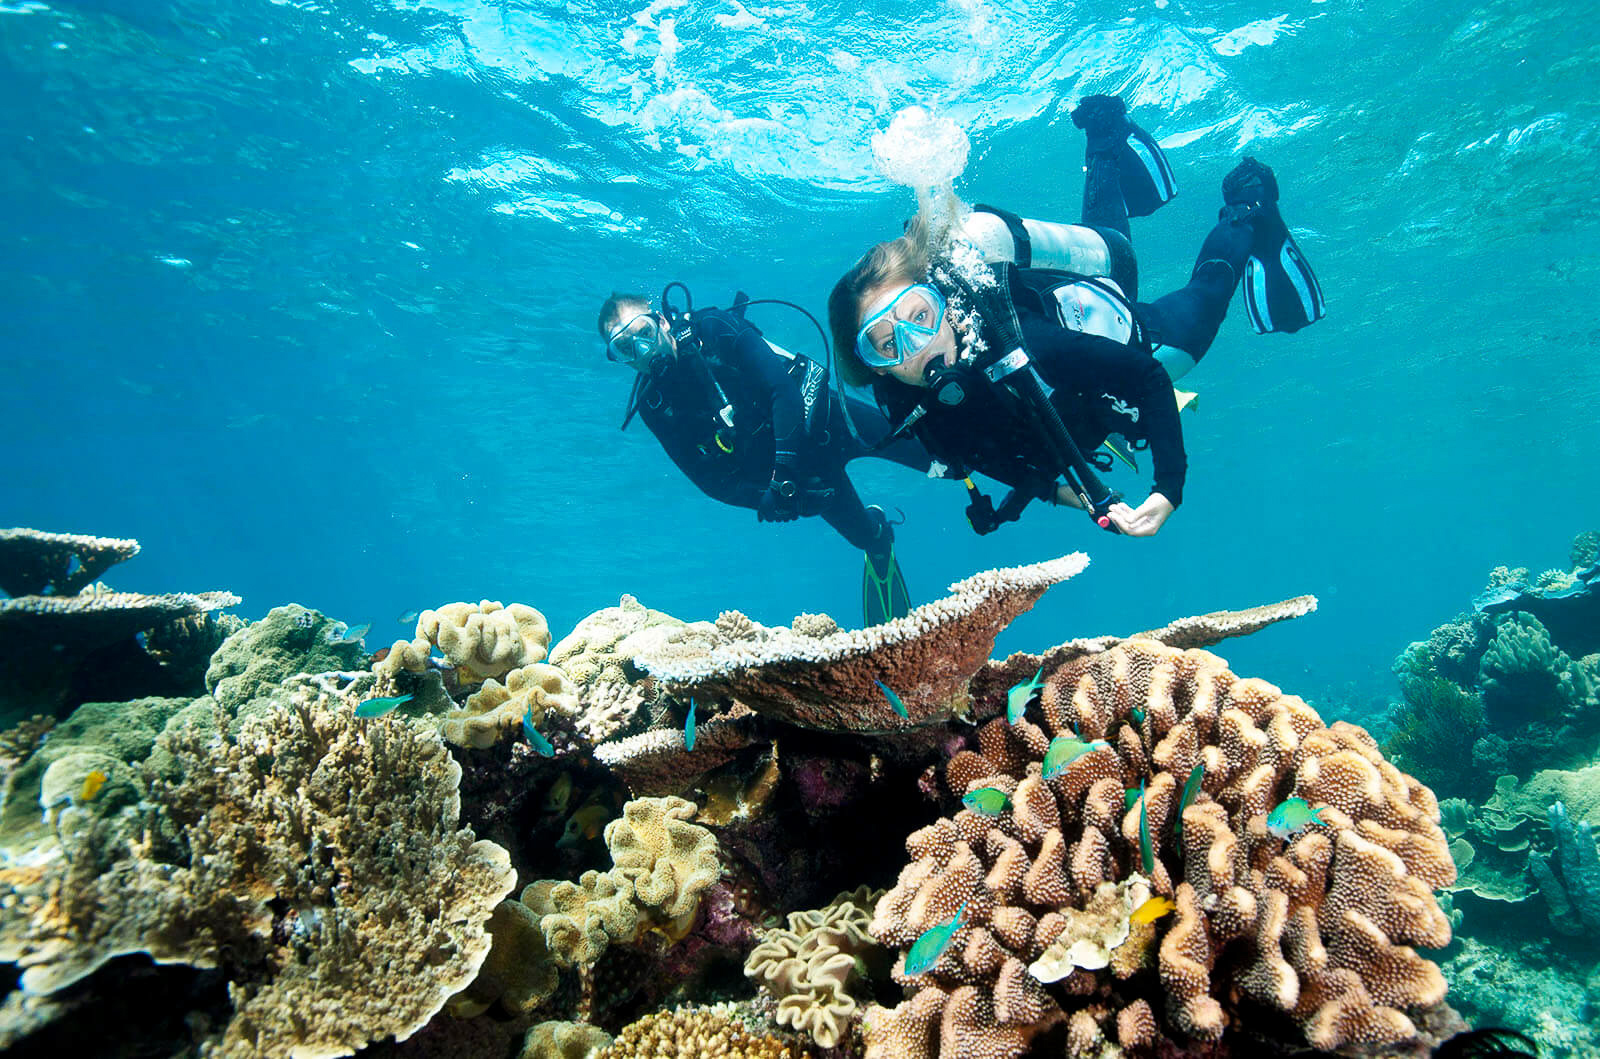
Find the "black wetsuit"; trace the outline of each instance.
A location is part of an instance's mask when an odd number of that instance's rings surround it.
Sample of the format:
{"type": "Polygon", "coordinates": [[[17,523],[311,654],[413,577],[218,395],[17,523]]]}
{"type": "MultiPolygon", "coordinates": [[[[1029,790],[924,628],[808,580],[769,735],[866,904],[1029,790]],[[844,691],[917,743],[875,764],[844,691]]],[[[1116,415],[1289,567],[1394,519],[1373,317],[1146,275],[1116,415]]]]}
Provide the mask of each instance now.
{"type": "MultiPolygon", "coordinates": [[[[1113,433],[1148,445],[1153,465],[1152,492],[1159,492],[1176,507],[1182,502],[1188,464],[1170,376],[1150,351],[1156,344],[1176,347],[1198,362],[1214,341],[1249,252],[1253,232],[1247,223],[1224,221],[1208,232],[1187,285],[1150,302],[1132,302],[1139,329],[1128,344],[1070,329],[1060,323],[1051,289],[1073,278],[1069,274],[1024,268],[1010,270],[1009,291],[1030,357],[1080,452],[1091,454],[1113,433]]],[[[1007,392],[980,384],[967,387],[968,398],[953,409],[927,400],[928,412],[913,429],[931,454],[954,470],[973,469],[1034,498],[1053,498],[1060,468],[1051,465],[1046,445],[1007,392]]],[[[1092,154],[1088,158],[1081,224],[1097,229],[1110,245],[1121,243],[1112,258],[1130,265],[1115,277],[1130,300],[1137,298],[1138,273],[1131,251],[1129,219],[1115,159],[1092,154]]],[[[926,393],[888,378],[874,383],[879,402],[898,423],[926,393]]],[[[1001,341],[985,320],[984,338],[993,351],[1001,341]]]]}
{"type": "MultiPolygon", "coordinates": [[[[681,349],[664,370],[641,377],[635,400],[638,414],[676,465],[707,495],[730,505],[757,510],[776,475],[791,476],[804,493],[817,498],[802,514],[819,514],[854,547],[876,554],[886,550],[892,535],[886,531],[882,516],[868,511],[845,473],[845,464],[870,452],[849,434],[833,392],[815,384],[816,374],[807,393],[806,360],[774,351],[755,326],[732,312],[710,309],[694,313],[694,331],[701,347],[698,353],[681,349]],[[718,418],[724,398],[733,410],[731,431],[718,418]]],[[[851,398],[850,413],[858,431],[868,443],[885,435],[890,428],[877,408],[851,398]]],[[[915,440],[905,439],[872,454],[924,472],[930,457],[915,440]]]]}

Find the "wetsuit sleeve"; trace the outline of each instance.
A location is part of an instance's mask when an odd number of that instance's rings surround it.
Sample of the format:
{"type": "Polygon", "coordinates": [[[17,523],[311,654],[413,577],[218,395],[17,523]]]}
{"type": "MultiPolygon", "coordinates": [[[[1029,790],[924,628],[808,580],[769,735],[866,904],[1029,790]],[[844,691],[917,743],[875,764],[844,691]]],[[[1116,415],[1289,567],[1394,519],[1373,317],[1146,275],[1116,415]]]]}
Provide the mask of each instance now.
{"type": "Polygon", "coordinates": [[[765,407],[761,411],[769,417],[773,429],[777,462],[788,464],[796,475],[814,475],[814,448],[806,433],[806,417],[799,373],[792,370],[793,363],[772,350],[758,330],[751,324],[736,328],[727,322],[713,317],[706,321],[704,340],[731,344],[731,353],[723,354],[737,363],[738,368],[746,377],[755,381],[765,407]]]}
{"type": "Polygon", "coordinates": [[[688,422],[664,417],[644,407],[639,416],[655,436],[670,459],[702,492],[713,499],[739,507],[753,508],[757,505],[764,482],[759,486],[727,473],[733,467],[718,454],[709,454],[701,451],[699,438],[689,436],[688,422]]]}
{"type": "Polygon", "coordinates": [[[1116,431],[1148,441],[1153,464],[1153,491],[1163,494],[1175,507],[1181,504],[1188,465],[1177,407],[1169,376],[1157,361],[1145,351],[1105,338],[1065,329],[1052,323],[1024,321],[1025,336],[1046,382],[1054,388],[1078,394],[1085,401],[1056,400],[1073,430],[1069,409],[1074,404],[1108,405],[1112,410],[1108,418],[1116,431]],[[1129,411],[1117,411],[1118,402],[1129,411]]]}

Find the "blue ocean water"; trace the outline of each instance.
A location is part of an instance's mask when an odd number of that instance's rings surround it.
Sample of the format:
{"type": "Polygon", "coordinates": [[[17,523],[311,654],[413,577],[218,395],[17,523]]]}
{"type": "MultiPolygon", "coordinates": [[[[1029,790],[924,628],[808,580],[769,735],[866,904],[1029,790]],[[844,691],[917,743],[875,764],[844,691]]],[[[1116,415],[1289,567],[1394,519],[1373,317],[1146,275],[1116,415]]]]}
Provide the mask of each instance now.
{"type": "MultiPolygon", "coordinates": [[[[1277,168],[1286,216],[1328,291],[1329,318],[1297,336],[1253,336],[1237,305],[1192,383],[1203,396],[1186,428],[1191,468],[1187,504],[1155,540],[1113,539],[1071,513],[1039,511],[985,539],[968,532],[961,489],[886,465],[853,465],[866,498],[905,510],[898,551],[919,600],[972,571],[1086,549],[1093,564],[1006,632],[1001,649],[1038,649],[1071,636],[1140,630],[1179,615],[1317,593],[1318,615],[1224,647],[1237,669],[1333,704],[1388,694],[1395,652],[1457,611],[1495,565],[1563,566],[1572,534],[1600,525],[1596,345],[1600,29],[1562,4],[1535,2],[1041,3],[829,4],[713,2],[56,2],[0,1],[0,415],[9,443],[0,470],[0,524],[140,538],[145,552],[111,579],[130,591],[234,589],[251,617],[290,599],[399,636],[398,614],[460,598],[535,604],[559,633],[625,591],[685,619],[736,607],[770,624],[804,611],[858,614],[860,558],[820,523],[773,526],[699,496],[641,427],[617,431],[631,374],[601,357],[594,313],[607,292],[687,282],[701,304],[727,304],[735,290],[799,301],[820,316],[832,282],[870,242],[895,234],[913,202],[874,172],[868,141],[904,105],[927,103],[963,124],[975,150],[957,191],[1031,216],[1076,219],[1082,142],[1066,115],[1082,94],[1118,91],[1171,152],[1181,197],[1134,228],[1147,293],[1179,285],[1218,206],[1220,177],[1246,152],[1277,168]]],[[[791,349],[816,348],[808,323],[780,309],[757,319],[791,349]]]]}

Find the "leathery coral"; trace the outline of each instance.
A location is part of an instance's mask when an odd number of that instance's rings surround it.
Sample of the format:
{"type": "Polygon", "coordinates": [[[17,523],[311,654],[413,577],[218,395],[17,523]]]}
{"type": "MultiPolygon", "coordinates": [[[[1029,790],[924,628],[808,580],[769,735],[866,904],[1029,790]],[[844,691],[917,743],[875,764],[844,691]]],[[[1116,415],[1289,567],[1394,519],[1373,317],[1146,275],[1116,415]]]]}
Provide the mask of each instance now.
{"type": "Polygon", "coordinates": [[[146,803],[69,837],[73,857],[26,873],[0,872],[0,958],[23,966],[21,988],[28,994],[56,994],[118,955],[143,952],[160,962],[225,968],[234,1009],[228,1025],[201,1050],[210,1056],[328,1056],[345,1054],[389,1035],[403,1040],[419,1029],[476,975],[490,948],[484,921],[516,882],[506,851],[458,827],[460,770],[436,735],[402,723],[364,722],[304,690],[291,705],[245,720],[233,735],[223,714],[213,727],[193,721],[164,733],[158,746],[168,767],[146,767],[146,803]]]}
{"type": "Polygon", "coordinates": [[[950,595],[912,610],[907,616],[864,630],[830,632],[812,616],[802,616],[793,630],[760,630],[765,635],[737,640],[696,656],[644,656],[639,661],[680,699],[735,699],[754,710],[799,726],[832,731],[876,732],[905,730],[963,712],[969,678],[985,662],[999,632],[1020,614],[1030,609],[1046,589],[1081,572],[1089,560],[1080,552],[1032,565],[983,571],[950,586],[950,595]],[[879,681],[897,693],[910,717],[900,718],[880,689],[879,681]]]}
{"type": "Polygon", "coordinates": [[[448,664],[459,668],[471,683],[504,676],[512,670],[545,659],[550,645],[550,631],[542,612],[518,602],[508,606],[488,600],[475,604],[459,602],[424,611],[419,615],[413,641],[396,640],[387,656],[372,666],[387,689],[400,671],[423,672],[433,647],[438,647],[448,664]]]}
{"type": "Polygon", "coordinates": [[[979,751],[959,751],[946,765],[946,783],[953,797],[987,785],[1009,792],[1013,808],[994,819],[963,810],[909,836],[910,863],[877,907],[870,930],[884,943],[903,948],[966,904],[964,920],[944,958],[924,975],[895,977],[914,992],[899,1007],[868,1013],[869,1056],[1019,1056],[1033,1034],[1065,1021],[1069,1054],[1087,1057],[1114,1040],[1123,1047],[1149,1047],[1155,1005],[1166,1013],[1161,1032],[1204,1042],[1223,1038],[1242,996],[1290,1015],[1317,1048],[1394,1044],[1419,1036],[1410,1014],[1440,1005],[1446,988],[1438,969],[1409,946],[1442,947],[1450,938],[1449,924],[1431,892],[1453,881],[1454,870],[1432,792],[1388,763],[1364,730],[1339,722],[1328,728],[1307,704],[1262,681],[1236,678],[1214,655],[1133,639],[1101,654],[1078,658],[1049,672],[1040,704],[1015,726],[997,718],[979,730],[979,751]],[[1151,852],[1150,889],[1175,901],[1177,911],[1116,948],[1106,971],[1078,968],[1049,991],[1026,969],[1069,929],[1069,910],[1086,908],[1105,884],[1127,879],[1141,869],[1139,801],[1124,793],[1143,784],[1151,852]],[[1266,814],[1285,798],[1304,797],[1324,820],[1284,842],[1267,831],[1266,814]],[[1052,736],[1108,741],[1045,781],[1039,764],[1052,736]],[[1200,790],[1183,814],[1182,843],[1174,832],[1181,789],[1196,764],[1205,765],[1200,790]],[[1154,946],[1159,977],[1138,972],[1154,946]]]}
{"type": "Polygon", "coordinates": [[[777,1001],[777,1023],[808,1033],[819,1046],[831,1049],[840,1043],[859,1004],[847,989],[855,973],[857,957],[877,945],[867,932],[876,895],[863,887],[853,892],[840,894],[824,909],[793,912],[787,916],[787,927],[767,930],[746,959],[744,971],[777,1001]]]}

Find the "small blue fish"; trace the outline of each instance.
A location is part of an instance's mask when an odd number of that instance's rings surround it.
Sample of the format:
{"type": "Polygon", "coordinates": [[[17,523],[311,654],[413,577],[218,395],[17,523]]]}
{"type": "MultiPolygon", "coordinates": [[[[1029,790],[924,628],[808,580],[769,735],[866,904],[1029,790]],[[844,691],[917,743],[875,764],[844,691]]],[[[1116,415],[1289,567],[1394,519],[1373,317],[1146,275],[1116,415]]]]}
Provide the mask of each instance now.
{"type": "Polygon", "coordinates": [[[922,933],[912,945],[905,958],[904,971],[905,975],[919,975],[933,968],[948,948],[963,919],[967,902],[963,901],[955,917],[947,923],[932,927],[922,933]]]}
{"type": "Polygon", "coordinates": [[[1013,805],[1006,793],[994,787],[985,787],[967,793],[962,799],[963,806],[980,815],[988,817],[997,817],[1013,805]]]}
{"type": "Polygon", "coordinates": [[[524,715],[522,722],[524,736],[534,751],[539,755],[545,757],[554,757],[555,752],[553,746],[546,736],[539,732],[532,723],[532,716],[531,711],[524,715]]]}
{"type": "Polygon", "coordinates": [[[1145,712],[1137,707],[1130,709],[1130,714],[1136,726],[1143,726],[1145,719],[1145,712]]]}
{"type": "Polygon", "coordinates": [[[404,625],[416,623],[420,616],[420,611],[413,610],[405,613],[398,618],[397,622],[404,625]]]}
{"type": "Polygon", "coordinates": [[[1322,809],[1312,810],[1304,798],[1292,797],[1281,803],[1270,812],[1267,819],[1267,830],[1279,839],[1289,839],[1314,823],[1318,825],[1327,826],[1319,815],[1322,809]]]}
{"type": "Polygon", "coordinates": [[[347,628],[338,638],[337,642],[344,643],[356,643],[361,641],[371,628],[371,623],[364,623],[353,627],[347,628]]]}
{"type": "Polygon", "coordinates": [[[1007,719],[1010,724],[1015,724],[1022,719],[1029,704],[1034,700],[1044,685],[1041,666],[1032,679],[1016,684],[1009,689],[1007,695],[1007,719]]]}
{"type": "Polygon", "coordinates": [[[413,699],[413,693],[398,696],[374,698],[363,701],[354,709],[355,716],[362,718],[374,718],[384,716],[399,706],[413,699]]]}
{"type": "Polygon", "coordinates": [[[696,738],[696,704],[692,697],[686,717],[684,730],[686,749],[692,752],[696,738]]]}
{"type": "Polygon", "coordinates": [[[1048,780],[1063,771],[1075,760],[1087,753],[1109,747],[1109,743],[1103,740],[1094,740],[1086,743],[1075,737],[1062,735],[1052,739],[1047,749],[1042,766],[1042,778],[1048,780]]]}
{"type": "Polygon", "coordinates": [[[898,694],[880,680],[874,681],[881,690],[896,713],[904,719],[909,719],[908,710],[898,694]]]}
{"type": "Polygon", "coordinates": [[[75,574],[82,569],[83,564],[76,552],[69,555],[66,573],[69,577],[75,574]]]}

